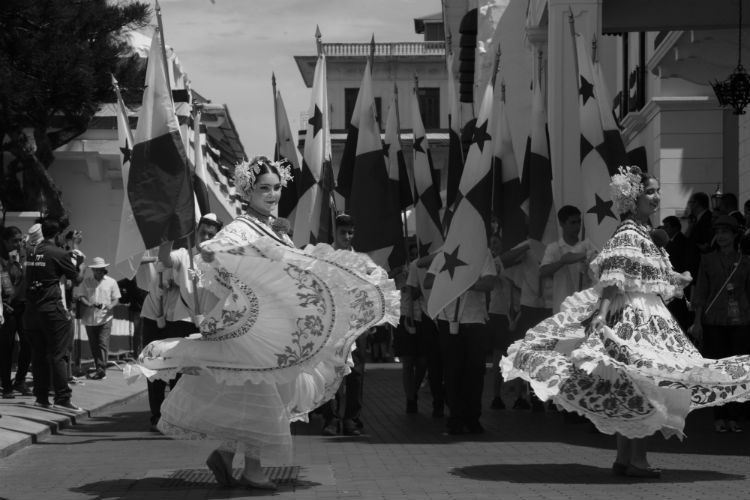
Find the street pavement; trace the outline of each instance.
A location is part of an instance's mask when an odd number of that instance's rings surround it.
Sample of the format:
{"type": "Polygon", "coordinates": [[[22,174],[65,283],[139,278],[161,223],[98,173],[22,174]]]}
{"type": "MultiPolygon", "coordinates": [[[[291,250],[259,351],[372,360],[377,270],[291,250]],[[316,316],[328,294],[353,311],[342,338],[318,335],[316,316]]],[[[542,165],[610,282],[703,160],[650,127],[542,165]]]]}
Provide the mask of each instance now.
{"type": "MultiPolygon", "coordinates": [[[[603,499],[744,499],[750,495],[750,432],[719,434],[713,432],[711,411],[696,412],[688,418],[685,441],[650,438],[650,461],[664,470],[661,480],[638,480],[611,476],[610,467],[614,457],[614,438],[596,433],[585,423],[566,423],[561,413],[485,409],[482,421],[488,432],[478,436],[443,436],[444,421],[430,417],[431,403],[426,385],[420,392],[419,414],[406,415],[400,376],[400,364],[369,364],[365,380],[364,435],[321,437],[321,419],[314,415],[308,424],[294,424],[295,454],[292,466],[269,470],[281,483],[277,492],[219,488],[203,463],[213,444],[172,440],[148,430],[148,404],[141,387],[131,385],[128,394],[106,396],[108,384],[123,392],[119,372],[111,370],[105,382],[87,381],[85,386],[74,388],[74,399],[81,406],[86,401],[94,411],[18,450],[0,459],[0,498],[11,500],[112,500],[267,498],[311,500],[336,499],[603,499]]],[[[489,408],[490,392],[486,383],[484,408],[489,408]]]]}

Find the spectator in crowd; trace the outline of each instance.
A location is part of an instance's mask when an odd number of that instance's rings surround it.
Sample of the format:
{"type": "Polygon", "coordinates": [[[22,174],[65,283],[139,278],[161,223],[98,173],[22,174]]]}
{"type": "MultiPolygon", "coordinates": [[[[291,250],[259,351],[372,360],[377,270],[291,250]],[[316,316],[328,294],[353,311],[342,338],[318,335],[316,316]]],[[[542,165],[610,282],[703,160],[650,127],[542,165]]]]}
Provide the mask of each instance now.
{"type": "MultiPolygon", "coordinates": [[[[171,245],[164,245],[160,248],[157,277],[151,284],[141,310],[143,340],[144,346],[153,341],[176,337],[183,337],[199,331],[198,326],[201,320],[201,313],[207,311],[212,295],[199,288],[197,296],[200,310],[196,311],[195,307],[196,301],[195,288],[190,271],[190,256],[186,248],[171,249],[171,245]]],[[[167,383],[161,380],[147,381],[151,431],[157,431],[157,425],[161,416],[161,406],[164,401],[167,383]]],[[[224,225],[214,214],[210,213],[201,217],[195,232],[195,260],[200,260],[199,245],[213,238],[224,225]]],[[[173,389],[178,379],[169,380],[169,387],[173,389]]]]}
{"type": "MultiPolygon", "coordinates": [[[[495,283],[497,273],[489,248],[479,279],[475,284],[458,298],[447,305],[437,316],[446,385],[446,402],[449,409],[449,415],[447,423],[447,433],[453,435],[468,433],[475,434],[483,433],[484,429],[480,422],[487,347],[485,331],[485,324],[488,319],[486,294],[491,291],[495,283]]],[[[439,271],[438,260],[433,260],[424,283],[424,288],[431,289],[436,275],[439,271]]]]}
{"type": "Polygon", "coordinates": [[[108,355],[114,308],[121,296],[120,290],[116,281],[107,275],[109,263],[100,257],[94,257],[89,266],[92,272],[91,276],[85,278],[74,290],[73,295],[80,305],[82,323],[85,327],[95,367],[95,373],[90,376],[91,379],[100,380],[106,378],[106,369],[108,362],[108,355]]]}
{"type": "Polygon", "coordinates": [[[81,410],[70,401],[72,392],[68,384],[67,372],[70,355],[70,346],[73,330],[69,316],[64,307],[62,291],[60,285],[62,278],[66,278],[77,284],[82,281],[85,268],[82,255],[66,251],[62,247],[60,222],[52,218],[45,218],[41,224],[43,239],[30,253],[26,261],[27,304],[23,321],[32,344],[32,351],[35,404],[46,408],[50,407],[49,396],[50,375],[54,389],[54,405],[76,411],[81,410]]]}
{"type": "Polygon", "coordinates": [[[558,241],[548,244],[540,265],[539,275],[541,279],[552,278],[552,313],[560,312],[560,306],[565,298],[574,293],[590,286],[592,280],[589,274],[588,264],[597,254],[597,248],[587,239],[580,240],[581,224],[581,214],[579,209],[570,205],[565,205],[558,211],[557,216],[561,229],[562,235],[558,241]]]}
{"type": "MultiPolygon", "coordinates": [[[[665,249],[669,255],[670,261],[674,270],[679,273],[687,271],[695,278],[698,266],[698,262],[694,260],[699,254],[696,247],[687,238],[682,232],[680,220],[675,216],[668,216],[662,220],[664,230],[668,236],[668,241],[665,246],[665,249]]],[[[687,299],[689,299],[692,286],[688,286],[684,292],[686,297],[674,298],[667,306],[670,311],[685,332],[692,323],[692,314],[687,305],[687,299]]]]}
{"type": "MultiPolygon", "coordinates": [[[[703,343],[702,353],[707,358],[718,359],[741,354],[750,354],[750,276],[750,257],[743,255],[738,251],[736,243],[739,227],[734,217],[727,215],[720,215],[714,220],[713,225],[718,249],[702,257],[696,285],[692,298],[692,302],[695,310],[695,319],[691,329],[692,336],[703,343]]],[[[736,404],[731,403],[714,409],[716,432],[741,432],[737,419],[740,411],[736,404]]]]}
{"type": "Polygon", "coordinates": [[[31,346],[23,327],[23,315],[25,304],[23,284],[23,268],[26,256],[23,243],[23,233],[18,227],[10,226],[2,229],[2,239],[0,243],[0,288],[2,295],[0,305],[0,368],[0,384],[2,388],[2,397],[6,400],[14,397],[13,390],[24,396],[32,395],[25,382],[31,359],[31,346]],[[19,341],[17,366],[15,377],[11,378],[13,355],[16,335],[19,341]]]}
{"type": "MultiPolygon", "coordinates": [[[[334,398],[321,406],[320,411],[324,419],[322,435],[330,436],[338,434],[340,426],[344,435],[353,436],[361,435],[363,424],[361,417],[363,402],[363,386],[366,358],[366,337],[372,333],[360,335],[356,340],[356,347],[352,352],[353,365],[350,372],[345,378],[334,398]]],[[[352,246],[355,230],[355,224],[353,218],[347,214],[338,214],[335,219],[334,249],[341,250],[354,251],[352,246]]]]}
{"type": "Polygon", "coordinates": [[[686,234],[689,241],[696,246],[700,253],[706,253],[710,250],[710,246],[713,239],[712,220],[712,215],[709,209],[709,196],[703,192],[698,192],[691,195],[687,204],[688,228],[686,234]]]}
{"type": "Polygon", "coordinates": [[[718,207],[716,215],[729,215],[735,217],[735,214],[742,216],[738,209],[738,198],[734,193],[728,192],[727,193],[723,193],[719,199],[718,207]]]}

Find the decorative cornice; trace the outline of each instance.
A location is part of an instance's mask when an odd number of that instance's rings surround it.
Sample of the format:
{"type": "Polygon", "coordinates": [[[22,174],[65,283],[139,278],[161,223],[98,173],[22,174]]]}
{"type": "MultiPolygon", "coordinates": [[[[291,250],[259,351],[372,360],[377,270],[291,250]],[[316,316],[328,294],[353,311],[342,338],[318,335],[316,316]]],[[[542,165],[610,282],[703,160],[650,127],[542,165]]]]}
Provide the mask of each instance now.
{"type": "Polygon", "coordinates": [[[655,49],[653,53],[647,62],[646,66],[648,71],[655,74],[658,74],[658,68],[661,62],[679,40],[685,32],[683,31],[670,31],[669,33],[655,49]]]}
{"type": "Polygon", "coordinates": [[[625,144],[629,144],[660,112],[665,111],[713,110],[719,110],[717,100],[709,96],[675,96],[663,97],[664,96],[651,98],[640,111],[629,112],[621,122],[623,127],[622,134],[625,144]]]}

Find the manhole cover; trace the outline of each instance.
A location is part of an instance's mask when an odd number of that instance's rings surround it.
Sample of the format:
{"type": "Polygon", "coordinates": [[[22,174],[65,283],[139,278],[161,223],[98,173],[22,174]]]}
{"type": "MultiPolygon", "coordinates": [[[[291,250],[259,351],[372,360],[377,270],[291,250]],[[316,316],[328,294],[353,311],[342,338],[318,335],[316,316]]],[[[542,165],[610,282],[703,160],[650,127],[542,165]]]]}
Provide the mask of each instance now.
{"type": "MultiPolygon", "coordinates": [[[[183,469],[174,471],[170,475],[166,476],[160,486],[162,488],[189,488],[207,486],[217,484],[212,472],[206,469],[183,469]]],[[[294,484],[298,477],[300,470],[300,466],[282,466],[278,467],[265,467],[264,470],[270,479],[280,485],[289,484],[294,484]]],[[[233,470],[233,475],[236,479],[240,477],[242,469],[237,468],[233,470]]]]}

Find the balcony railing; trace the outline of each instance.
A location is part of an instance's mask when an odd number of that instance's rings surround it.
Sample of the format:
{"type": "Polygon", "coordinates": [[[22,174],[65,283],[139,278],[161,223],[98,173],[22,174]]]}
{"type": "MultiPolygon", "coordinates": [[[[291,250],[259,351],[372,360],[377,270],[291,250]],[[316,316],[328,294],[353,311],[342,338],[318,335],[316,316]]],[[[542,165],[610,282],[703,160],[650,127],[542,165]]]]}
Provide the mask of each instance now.
{"type": "MultiPolygon", "coordinates": [[[[436,55],[441,56],[445,54],[445,41],[431,41],[429,42],[409,42],[375,43],[375,56],[413,56],[436,55]]],[[[326,56],[369,56],[371,43],[323,43],[323,50],[326,56]]]]}

